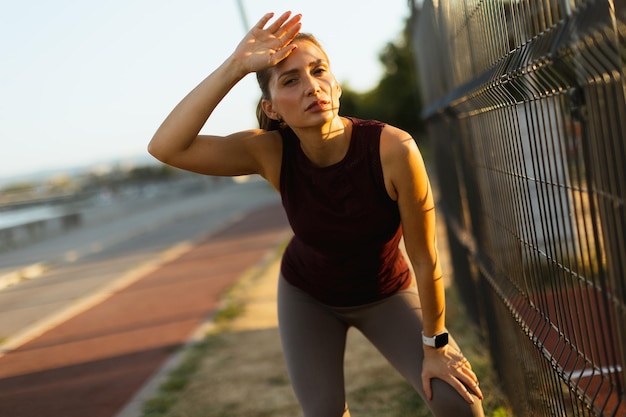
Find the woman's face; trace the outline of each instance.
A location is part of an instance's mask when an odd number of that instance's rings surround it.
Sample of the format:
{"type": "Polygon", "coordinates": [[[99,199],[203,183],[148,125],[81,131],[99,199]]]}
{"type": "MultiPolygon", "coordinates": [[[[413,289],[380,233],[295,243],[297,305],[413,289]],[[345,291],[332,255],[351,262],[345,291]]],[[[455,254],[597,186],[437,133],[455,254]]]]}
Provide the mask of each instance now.
{"type": "Polygon", "coordinates": [[[266,113],[271,118],[284,120],[291,128],[301,128],[321,126],[331,121],[338,113],[341,90],[334,76],[330,71],[329,63],[325,53],[318,47],[309,41],[297,41],[298,48],[287,58],[275,67],[270,82],[270,92],[272,99],[263,101],[263,107],[266,113]]]}

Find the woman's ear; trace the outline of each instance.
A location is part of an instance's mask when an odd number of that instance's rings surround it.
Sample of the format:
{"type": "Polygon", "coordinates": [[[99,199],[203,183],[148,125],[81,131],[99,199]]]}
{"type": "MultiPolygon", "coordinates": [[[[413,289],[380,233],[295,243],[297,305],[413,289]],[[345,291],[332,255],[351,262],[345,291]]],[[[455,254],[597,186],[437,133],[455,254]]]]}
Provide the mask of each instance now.
{"type": "Polygon", "coordinates": [[[267,116],[271,119],[276,120],[280,120],[281,118],[279,114],[275,111],[274,110],[273,106],[270,100],[264,99],[261,101],[261,105],[262,109],[267,116]]]}

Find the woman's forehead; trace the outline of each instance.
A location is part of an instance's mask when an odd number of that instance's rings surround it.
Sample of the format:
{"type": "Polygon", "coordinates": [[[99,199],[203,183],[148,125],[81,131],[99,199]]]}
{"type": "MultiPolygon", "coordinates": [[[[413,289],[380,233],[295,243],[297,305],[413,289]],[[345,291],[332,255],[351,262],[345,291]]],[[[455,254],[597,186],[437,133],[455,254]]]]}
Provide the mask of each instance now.
{"type": "Polygon", "coordinates": [[[298,45],[298,48],[288,57],[277,65],[278,68],[288,66],[298,60],[304,60],[306,63],[323,61],[328,63],[328,58],[325,52],[319,47],[310,41],[304,40],[299,40],[294,42],[298,45]]]}

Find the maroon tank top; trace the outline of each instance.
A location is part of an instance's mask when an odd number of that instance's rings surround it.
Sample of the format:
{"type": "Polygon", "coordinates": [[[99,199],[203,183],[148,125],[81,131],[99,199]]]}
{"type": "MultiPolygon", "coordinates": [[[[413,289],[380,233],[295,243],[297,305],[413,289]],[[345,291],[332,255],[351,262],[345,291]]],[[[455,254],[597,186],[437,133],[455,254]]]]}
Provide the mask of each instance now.
{"type": "Polygon", "coordinates": [[[317,167],[306,157],[294,132],[289,128],[281,130],[283,149],[280,184],[282,202],[294,234],[283,255],[281,273],[288,282],[308,293],[323,303],[334,306],[355,306],[379,300],[409,286],[411,281],[410,271],[398,246],[402,235],[398,204],[389,197],[385,188],[380,157],[380,134],[385,124],[375,121],[367,121],[350,118],[353,124],[349,148],[344,158],[338,163],[325,167],[317,167]]]}

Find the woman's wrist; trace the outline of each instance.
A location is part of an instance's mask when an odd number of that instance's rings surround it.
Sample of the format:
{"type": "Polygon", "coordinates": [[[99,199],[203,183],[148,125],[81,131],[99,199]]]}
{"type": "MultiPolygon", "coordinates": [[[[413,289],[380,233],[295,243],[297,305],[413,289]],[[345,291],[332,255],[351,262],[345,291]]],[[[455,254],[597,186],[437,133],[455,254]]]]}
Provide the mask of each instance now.
{"type": "Polygon", "coordinates": [[[441,348],[447,345],[449,341],[449,335],[447,331],[442,331],[432,336],[428,336],[422,331],[422,341],[425,346],[437,349],[441,348]]]}
{"type": "Polygon", "coordinates": [[[232,55],[225,60],[221,66],[229,77],[233,77],[233,80],[235,83],[242,79],[247,75],[253,71],[248,70],[245,66],[238,58],[232,55]]]}

